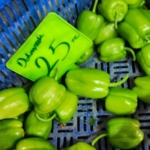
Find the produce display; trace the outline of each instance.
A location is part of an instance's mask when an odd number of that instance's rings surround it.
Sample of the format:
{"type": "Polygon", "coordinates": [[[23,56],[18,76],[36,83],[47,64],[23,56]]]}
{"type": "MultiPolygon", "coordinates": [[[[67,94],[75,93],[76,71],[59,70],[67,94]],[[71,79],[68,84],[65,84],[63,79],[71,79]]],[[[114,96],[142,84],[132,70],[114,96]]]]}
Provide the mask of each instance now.
{"type": "MultiPolygon", "coordinates": [[[[140,121],[133,117],[137,110],[141,101],[145,105],[150,105],[150,90],[149,86],[150,82],[150,5],[149,0],[95,0],[93,4],[93,8],[82,10],[78,15],[75,24],[76,29],[94,44],[84,52],[72,67],[65,72],[62,77],[58,79],[61,68],[57,68],[54,72],[54,68],[49,69],[49,74],[39,77],[36,81],[30,80],[22,86],[3,88],[0,92],[0,150],[85,150],[98,150],[99,141],[105,139],[107,142],[109,147],[113,149],[127,149],[138,148],[145,139],[145,131],[142,129],[140,121]],[[103,125],[104,129],[99,129],[93,133],[88,135],[91,138],[90,141],[85,140],[81,141],[74,141],[68,145],[64,145],[59,148],[57,144],[52,143],[50,138],[56,138],[51,136],[51,132],[55,130],[54,121],[62,129],[71,122],[77,112],[78,107],[80,106],[79,102],[80,98],[86,98],[86,102],[95,101],[98,108],[103,102],[105,111],[107,112],[109,117],[106,119],[103,125]],[[114,63],[126,59],[131,58],[131,61],[136,61],[140,68],[143,72],[143,76],[137,76],[134,80],[134,87],[124,87],[123,84],[129,82],[129,73],[125,72],[121,79],[116,79],[112,80],[110,73],[102,69],[88,67],[84,67],[84,63],[88,62],[93,55],[96,55],[99,61],[106,63],[114,63]],[[51,71],[53,71],[53,76],[50,76],[51,71]]],[[[50,49],[55,53],[57,48],[61,45],[63,50],[64,43],[70,51],[70,44],[63,42],[54,48],[51,44],[50,49]]],[[[96,122],[94,114],[91,114],[94,116],[90,116],[89,122],[84,123],[89,124],[92,129],[96,122]]],[[[100,107],[96,110],[101,112],[100,107]]],[[[75,35],[73,42],[77,38],[75,35]]],[[[51,61],[48,59],[44,62],[51,61]]],[[[37,63],[38,68],[40,68],[39,64],[37,63]]],[[[45,60],[43,56],[41,60],[45,60]]],[[[68,55],[69,51],[66,56],[61,61],[68,55]]]]}

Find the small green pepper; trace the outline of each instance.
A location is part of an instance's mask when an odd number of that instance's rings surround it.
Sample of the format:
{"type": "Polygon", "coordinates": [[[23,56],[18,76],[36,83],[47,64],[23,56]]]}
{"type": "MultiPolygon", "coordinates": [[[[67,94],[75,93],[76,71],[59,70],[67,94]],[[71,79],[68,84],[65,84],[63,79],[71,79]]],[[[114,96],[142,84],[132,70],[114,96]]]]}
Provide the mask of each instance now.
{"type": "Polygon", "coordinates": [[[54,145],[50,143],[50,142],[45,139],[38,137],[29,137],[31,138],[26,138],[19,141],[16,145],[16,150],[57,150],[54,146],[54,145]]]}
{"type": "Polygon", "coordinates": [[[77,29],[87,36],[89,38],[92,40],[94,40],[98,34],[99,30],[104,22],[104,17],[102,15],[98,15],[95,13],[98,1],[99,0],[95,0],[94,6],[92,11],[88,10],[84,10],[78,15],[77,22],[77,29]]]}
{"type": "Polygon", "coordinates": [[[94,48],[92,47],[91,47],[87,50],[86,51],[77,61],[76,64],[81,64],[89,60],[91,56],[92,56],[94,52],[94,48]]]}
{"type": "Polygon", "coordinates": [[[70,91],[75,94],[79,96],[81,96],[89,98],[102,98],[108,95],[109,91],[109,87],[117,86],[123,83],[128,79],[128,75],[122,80],[120,82],[114,83],[110,83],[110,75],[104,71],[93,68],[76,68],[78,69],[73,69],[68,71],[66,75],[65,82],[68,89],[70,91]]]}
{"type": "Polygon", "coordinates": [[[132,52],[131,53],[133,57],[134,62],[136,59],[134,51],[130,48],[129,47],[125,47],[125,43],[124,39],[117,37],[115,38],[111,38],[107,40],[106,40],[100,44],[98,48],[98,52],[100,53],[100,60],[104,62],[112,62],[120,60],[126,57],[126,51],[132,52]]]}
{"type": "Polygon", "coordinates": [[[135,92],[136,92],[137,95],[139,99],[146,103],[150,104],[150,87],[149,89],[150,81],[150,76],[141,76],[143,77],[138,77],[134,79],[134,82],[135,86],[131,89],[135,92]]]}
{"type": "Polygon", "coordinates": [[[96,150],[96,148],[92,146],[91,145],[84,142],[79,142],[70,147],[63,149],[61,150],[96,150]]]}
{"type": "Polygon", "coordinates": [[[107,111],[118,115],[123,115],[132,114],[136,111],[137,103],[137,94],[133,91],[129,89],[125,88],[114,87],[110,88],[109,93],[106,98],[105,101],[105,106],[107,111]]]}
{"type": "Polygon", "coordinates": [[[126,2],[123,0],[101,0],[101,1],[98,5],[98,12],[104,16],[108,21],[116,23],[115,24],[116,29],[117,27],[117,23],[122,21],[124,18],[128,10],[128,6],[126,2]]]}
{"type": "Polygon", "coordinates": [[[11,150],[15,147],[16,143],[24,137],[24,133],[23,126],[22,122],[16,119],[3,119],[5,120],[1,120],[0,123],[0,149],[3,150],[11,150]]]}
{"type": "Polygon", "coordinates": [[[0,92],[0,120],[8,118],[14,118],[24,113],[29,110],[30,104],[29,99],[27,93],[26,93],[24,88],[20,87],[13,87],[11,88],[5,89],[1,91],[0,92]]]}
{"type": "Polygon", "coordinates": [[[122,38],[126,40],[130,45],[132,48],[137,49],[141,48],[146,45],[150,43],[150,11],[145,9],[139,8],[131,8],[133,9],[129,9],[123,21],[118,24],[118,31],[122,38]]]}
{"type": "Polygon", "coordinates": [[[109,120],[108,120],[106,124],[106,133],[100,135],[93,140],[91,144],[91,145],[95,146],[93,145],[101,138],[105,136],[107,136],[108,142],[110,145],[116,148],[123,149],[129,149],[134,148],[140,144],[143,140],[144,138],[144,134],[142,130],[140,128],[140,122],[138,120],[130,118],[113,118],[109,120]]]}
{"type": "Polygon", "coordinates": [[[144,6],[145,2],[145,0],[124,0],[128,5],[129,8],[139,8],[143,6],[144,6]]]}
{"type": "Polygon", "coordinates": [[[114,23],[110,22],[105,19],[105,21],[103,25],[100,29],[98,34],[94,41],[94,44],[97,45],[98,45],[104,41],[111,38],[118,37],[118,32],[114,25],[114,23]]]}
{"type": "Polygon", "coordinates": [[[147,45],[141,48],[141,50],[137,53],[136,58],[137,56],[137,62],[138,62],[140,66],[147,75],[150,75],[150,56],[149,58],[150,52],[150,44],[147,45]]]}
{"type": "MultiPolygon", "coordinates": [[[[25,120],[24,128],[26,136],[33,136],[31,137],[35,136],[43,138],[48,139],[49,136],[52,128],[52,122],[51,120],[46,122],[45,122],[38,120],[37,116],[36,118],[36,113],[33,109],[27,116],[25,120]]],[[[49,118],[49,114],[47,117],[44,113],[44,117],[43,114],[41,117],[46,119],[49,118]]]]}
{"type": "Polygon", "coordinates": [[[33,103],[35,111],[40,114],[44,114],[52,112],[62,103],[62,98],[65,94],[66,90],[65,86],[62,86],[64,85],[58,83],[55,79],[48,76],[43,76],[37,81],[35,83],[31,88],[29,94],[29,98],[31,102],[32,103],[33,103]]]}

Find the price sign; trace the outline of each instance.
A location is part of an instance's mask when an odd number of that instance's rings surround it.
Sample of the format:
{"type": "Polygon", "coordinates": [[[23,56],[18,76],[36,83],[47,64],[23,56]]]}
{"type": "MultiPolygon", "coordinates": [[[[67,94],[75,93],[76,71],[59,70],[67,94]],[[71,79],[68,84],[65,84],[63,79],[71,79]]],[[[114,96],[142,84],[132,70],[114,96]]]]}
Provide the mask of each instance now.
{"type": "Polygon", "coordinates": [[[72,67],[77,60],[84,54],[84,52],[92,46],[92,41],[80,32],[74,27],[54,12],[52,12],[48,14],[38,26],[35,30],[26,41],[14,54],[8,61],[6,64],[7,68],[33,81],[35,81],[42,76],[46,76],[45,75],[53,77],[55,73],[57,68],[59,68],[58,80],[67,70],[68,70],[72,67]]]}

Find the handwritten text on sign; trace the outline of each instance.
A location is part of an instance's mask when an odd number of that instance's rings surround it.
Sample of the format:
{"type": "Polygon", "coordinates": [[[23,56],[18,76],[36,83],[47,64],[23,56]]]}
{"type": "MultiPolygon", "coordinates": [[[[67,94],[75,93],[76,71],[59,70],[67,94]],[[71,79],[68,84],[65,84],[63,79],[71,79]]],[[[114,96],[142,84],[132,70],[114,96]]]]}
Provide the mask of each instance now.
{"type": "Polygon", "coordinates": [[[58,80],[67,70],[68,70],[72,67],[77,60],[84,54],[84,52],[92,46],[92,41],[89,39],[75,28],[55,13],[49,13],[38,26],[35,30],[25,42],[15,53],[8,61],[6,65],[7,67],[8,68],[17,73],[33,81],[34,81],[41,77],[46,75],[48,76],[52,76],[52,78],[55,74],[56,69],[59,68],[58,80]]]}

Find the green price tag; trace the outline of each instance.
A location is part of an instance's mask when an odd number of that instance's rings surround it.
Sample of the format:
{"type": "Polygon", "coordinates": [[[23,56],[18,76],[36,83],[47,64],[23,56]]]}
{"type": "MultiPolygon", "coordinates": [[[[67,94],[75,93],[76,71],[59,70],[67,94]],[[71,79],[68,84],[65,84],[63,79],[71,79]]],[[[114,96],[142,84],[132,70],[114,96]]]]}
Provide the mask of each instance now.
{"type": "Polygon", "coordinates": [[[33,81],[35,81],[42,76],[46,76],[45,75],[53,77],[55,73],[57,68],[59,68],[58,79],[68,70],[72,67],[77,60],[84,54],[84,52],[92,46],[92,41],[89,39],[74,27],[54,12],[52,12],[47,15],[35,30],[26,41],[14,54],[8,61],[6,64],[7,68],[33,81]]]}

